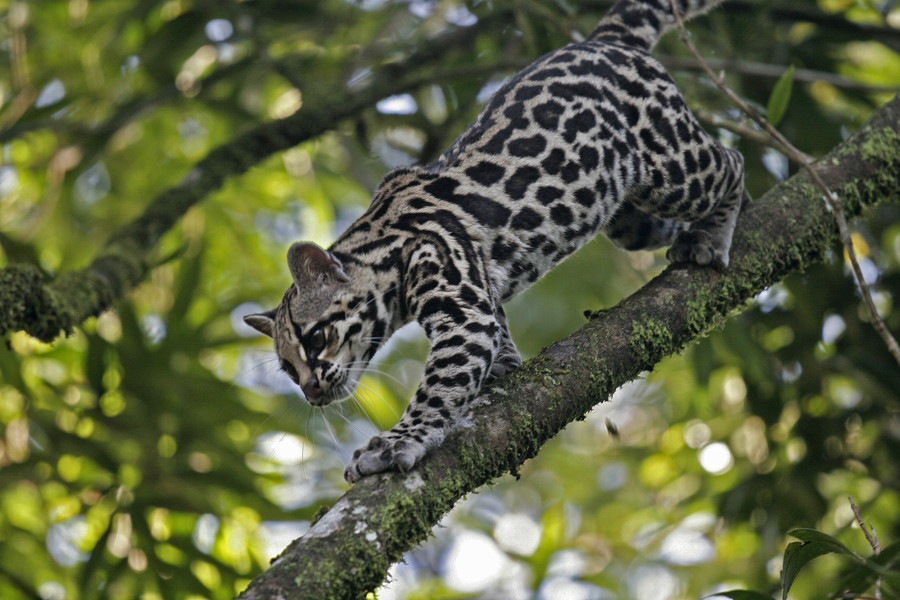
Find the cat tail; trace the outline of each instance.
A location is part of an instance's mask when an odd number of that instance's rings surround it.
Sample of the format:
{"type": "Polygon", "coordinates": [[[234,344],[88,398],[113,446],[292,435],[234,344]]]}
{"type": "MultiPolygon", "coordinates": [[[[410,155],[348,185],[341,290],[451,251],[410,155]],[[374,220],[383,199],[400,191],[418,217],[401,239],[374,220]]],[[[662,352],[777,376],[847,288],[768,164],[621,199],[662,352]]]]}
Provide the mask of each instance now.
{"type": "MultiPolygon", "coordinates": [[[[662,35],[676,26],[676,22],[670,0],[619,0],[603,18],[588,39],[592,41],[600,41],[620,44],[648,51],[652,49],[662,35]]],[[[724,0],[675,0],[682,19],[687,20],[704,13],[722,2],[724,0]]]]}

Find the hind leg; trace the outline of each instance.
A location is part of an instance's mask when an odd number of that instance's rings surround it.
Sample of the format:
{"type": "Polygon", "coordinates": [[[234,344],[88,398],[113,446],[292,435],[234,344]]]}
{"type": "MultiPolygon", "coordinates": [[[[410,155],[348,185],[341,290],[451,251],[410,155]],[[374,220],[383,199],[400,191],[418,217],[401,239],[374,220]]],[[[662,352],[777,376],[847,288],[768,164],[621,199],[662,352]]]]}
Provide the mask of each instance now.
{"type": "Polygon", "coordinates": [[[743,159],[737,151],[724,148],[704,130],[691,112],[671,79],[662,76],[656,83],[654,99],[633,107],[640,117],[634,125],[632,142],[638,162],[634,183],[626,188],[626,198],[642,211],[658,218],[690,223],[688,230],[679,234],[668,256],[674,262],[690,262],[705,266],[712,265],[722,268],[727,266],[733,231],[743,200],[743,159]]]}
{"type": "Polygon", "coordinates": [[[728,266],[732,239],[737,217],[743,204],[749,201],[749,195],[742,189],[740,195],[734,194],[725,201],[720,203],[715,211],[703,219],[692,224],[690,228],[679,235],[665,255],[671,263],[692,263],[702,266],[712,266],[722,271],[728,266]]]}
{"type": "Polygon", "coordinates": [[[693,221],[688,229],[679,235],[667,253],[667,258],[674,263],[692,263],[702,266],[712,266],[723,271],[728,266],[731,243],[738,215],[743,206],[749,199],[743,184],[743,160],[740,154],[731,149],[722,149],[723,168],[715,185],[710,185],[713,197],[720,198],[708,213],[693,221]]]}
{"type": "Polygon", "coordinates": [[[491,366],[487,381],[500,378],[519,367],[523,361],[513,341],[509,331],[505,313],[502,306],[498,306],[496,313],[497,323],[501,327],[495,343],[495,348],[496,356],[491,366]]]}
{"type": "Polygon", "coordinates": [[[645,249],[650,250],[671,245],[678,235],[687,229],[688,224],[670,219],[660,218],[642,211],[631,202],[626,200],[618,208],[604,229],[604,233],[617,245],[627,250],[634,250],[645,249]]]}
{"type": "Polygon", "coordinates": [[[678,234],[666,257],[674,263],[691,263],[723,269],[727,267],[734,227],[745,197],[743,185],[743,159],[737,151],[721,147],[706,134],[698,129],[690,144],[661,153],[645,152],[645,175],[641,183],[632,190],[628,198],[642,211],[661,219],[669,219],[690,224],[688,228],[678,234]]]}

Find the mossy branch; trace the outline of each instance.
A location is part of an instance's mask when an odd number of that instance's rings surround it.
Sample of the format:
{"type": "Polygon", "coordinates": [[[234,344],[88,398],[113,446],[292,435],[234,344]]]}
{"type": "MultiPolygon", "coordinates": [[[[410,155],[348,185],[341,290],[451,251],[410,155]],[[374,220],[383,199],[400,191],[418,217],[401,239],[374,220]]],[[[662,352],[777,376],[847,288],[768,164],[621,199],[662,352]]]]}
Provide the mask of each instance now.
{"type": "Polygon", "coordinates": [[[337,123],[360,113],[385,97],[409,91],[433,81],[451,81],[471,76],[471,72],[457,69],[435,70],[435,65],[445,60],[447,51],[458,50],[469,53],[480,35],[490,32],[507,13],[500,10],[472,27],[450,30],[410,53],[404,59],[374,67],[370,85],[361,90],[351,90],[339,83],[331,89],[316,81],[306,86],[303,70],[285,62],[278,65],[284,74],[306,90],[303,108],[290,117],[253,128],[211,151],[180,183],[157,196],[141,216],[114,234],[89,266],[50,279],[34,265],[14,264],[0,270],[0,339],[20,329],[45,342],[52,342],[61,332],[68,333],[85,320],[106,310],[142,281],[152,267],[154,250],[160,238],[177,223],[190,208],[221,187],[228,177],[240,175],[270,156],[333,129],[337,123]]]}
{"type": "MultiPolygon", "coordinates": [[[[777,186],[749,206],[740,217],[727,273],[693,267],[669,268],[618,306],[595,314],[588,324],[525,363],[518,371],[489,387],[475,405],[470,427],[449,437],[442,447],[431,452],[414,472],[370,476],[354,486],[302,537],[294,541],[241,595],[242,600],[360,598],[381,584],[391,564],[426,537],[437,522],[464,495],[510,471],[514,472],[567,424],[584,416],[594,405],[607,400],[615,390],[719,324],[765,288],[821,259],[837,239],[835,222],[819,192],[804,172],[777,186]]],[[[876,112],[863,128],[816,164],[820,177],[843,198],[847,216],[856,216],[867,206],[900,200],[900,99],[895,99],[876,112]]]]}

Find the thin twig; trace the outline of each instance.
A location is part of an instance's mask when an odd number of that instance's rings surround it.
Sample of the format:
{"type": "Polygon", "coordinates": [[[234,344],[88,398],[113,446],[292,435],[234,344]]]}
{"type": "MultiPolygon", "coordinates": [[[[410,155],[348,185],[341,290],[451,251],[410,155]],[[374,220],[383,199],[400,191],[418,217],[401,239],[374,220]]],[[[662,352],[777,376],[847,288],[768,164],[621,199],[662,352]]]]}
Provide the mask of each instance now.
{"type": "MultiPolygon", "coordinates": [[[[881,548],[874,528],[871,524],[867,527],[859,510],[852,496],[848,496],[849,503],[856,519],[856,521],[870,545],[875,555],[879,555],[881,548]]],[[[881,585],[882,579],[879,575],[875,582],[874,600],[881,600],[881,585]]]]}
{"type": "MultiPolygon", "coordinates": [[[[699,120],[712,126],[727,130],[737,134],[744,138],[761,145],[773,148],[779,151],[784,151],[783,147],[778,144],[768,135],[764,132],[754,129],[742,123],[726,119],[714,113],[700,110],[693,111],[699,120]]],[[[808,155],[801,153],[805,160],[812,161],[812,157],[808,155]]],[[[788,158],[794,158],[789,155],[788,158]]]]}
{"type": "Polygon", "coordinates": [[[840,238],[847,252],[854,276],[871,317],[872,325],[896,361],[900,366],[900,346],[887,328],[876,307],[869,286],[864,277],[860,267],[843,208],[836,194],[831,191],[821,178],[811,162],[804,159],[804,154],[795,147],[763,116],[726,85],[722,77],[714,73],[690,40],[679,10],[675,0],[669,0],[682,42],[700,65],[706,74],[724,94],[746,114],[755,121],[765,130],[790,158],[802,166],[809,174],[815,184],[823,191],[825,200],[834,216],[839,232],[840,238]]]}
{"type": "Polygon", "coordinates": [[[871,532],[866,525],[856,504],[853,497],[849,495],[848,499],[852,510],[855,516],[857,523],[864,534],[872,549],[875,555],[879,554],[881,549],[877,537],[874,533],[874,527],[871,532]]]}

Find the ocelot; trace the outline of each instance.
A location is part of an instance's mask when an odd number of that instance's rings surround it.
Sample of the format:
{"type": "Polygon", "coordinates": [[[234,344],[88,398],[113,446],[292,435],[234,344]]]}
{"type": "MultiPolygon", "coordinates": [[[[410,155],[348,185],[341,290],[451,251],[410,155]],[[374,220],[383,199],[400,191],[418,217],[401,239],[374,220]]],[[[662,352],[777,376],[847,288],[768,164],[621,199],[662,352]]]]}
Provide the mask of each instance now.
{"type": "MultiPolygon", "coordinates": [[[[273,338],[282,369],[299,385],[311,405],[323,406],[351,395],[362,369],[392,332],[413,319],[423,327],[431,344],[424,377],[400,422],[355,453],[344,474],[349,482],[390,469],[409,470],[454,427],[484,384],[513,370],[522,362],[508,330],[502,303],[512,298],[601,231],[626,249],[669,247],[669,261],[726,269],[735,221],[745,199],[742,156],[718,144],[696,121],[670,76],[649,53],[659,37],[675,23],[669,0],[623,0],[614,5],[587,39],[547,54],[507,81],[491,98],[473,124],[432,164],[394,170],[381,182],[368,209],[326,250],[310,242],[296,243],[288,250],[287,261],[293,281],[276,309],[244,318],[249,325],[273,338]]],[[[676,0],[682,15],[690,19],[722,0],[676,0]]]]}

